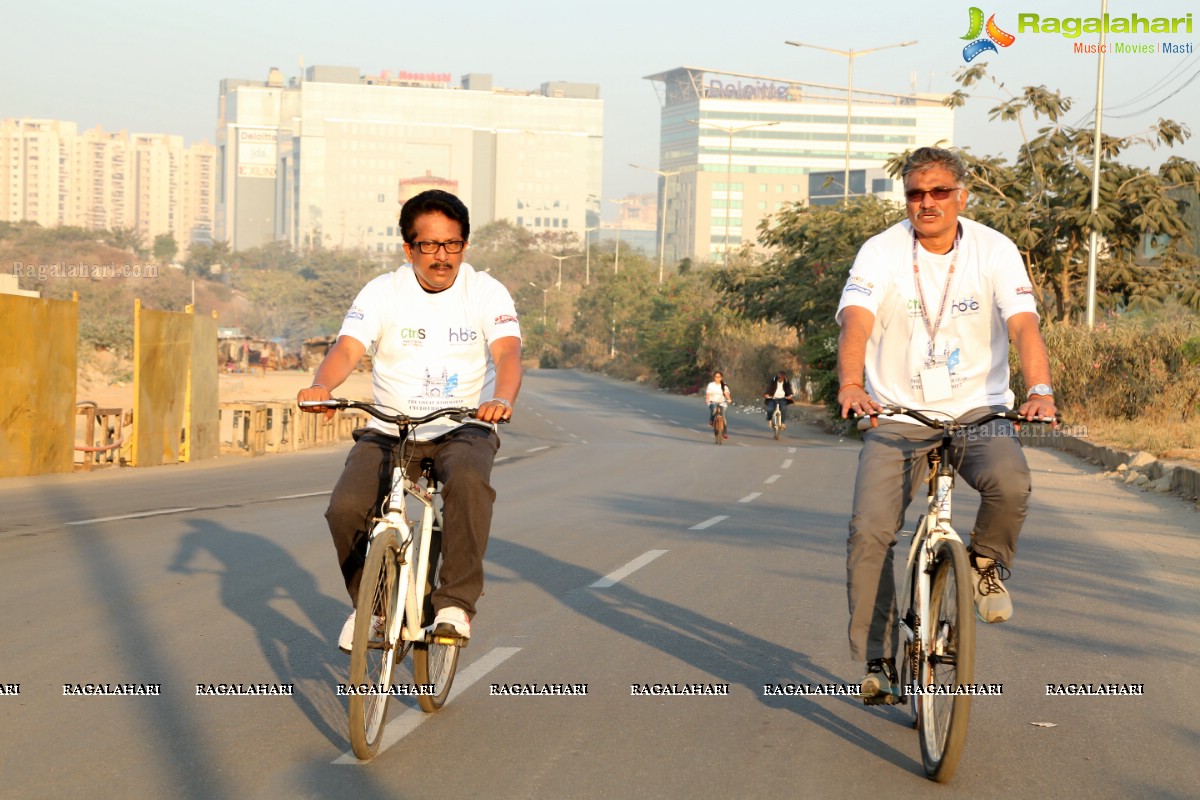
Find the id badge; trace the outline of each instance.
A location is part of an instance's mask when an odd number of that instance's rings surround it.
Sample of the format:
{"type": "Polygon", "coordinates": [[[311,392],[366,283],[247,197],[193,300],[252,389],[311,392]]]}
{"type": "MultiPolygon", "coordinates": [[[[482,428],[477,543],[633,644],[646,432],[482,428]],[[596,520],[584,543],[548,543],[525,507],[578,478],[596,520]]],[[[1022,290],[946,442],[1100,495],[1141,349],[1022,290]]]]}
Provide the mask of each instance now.
{"type": "Polygon", "coordinates": [[[922,388],[925,402],[929,403],[949,399],[953,397],[949,367],[943,364],[938,366],[922,369],[920,373],[922,388]]]}

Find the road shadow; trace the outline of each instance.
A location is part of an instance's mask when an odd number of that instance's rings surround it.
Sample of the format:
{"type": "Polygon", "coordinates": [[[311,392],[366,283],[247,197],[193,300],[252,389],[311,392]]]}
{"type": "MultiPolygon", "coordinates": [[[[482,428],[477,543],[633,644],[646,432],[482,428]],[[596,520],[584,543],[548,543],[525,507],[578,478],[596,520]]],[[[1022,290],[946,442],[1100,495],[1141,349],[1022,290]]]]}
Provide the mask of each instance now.
{"type": "Polygon", "coordinates": [[[210,520],[188,519],[189,532],[184,534],[169,569],[183,575],[214,572],[220,577],[220,599],[223,605],[247,623],[255,634],[262,653],[274,674],[275,682],[295,684],[293,700],[317,730],[338,748],[347,748],[346,705],[336,696],[336,685],[347,681],[348,658],[338,654],[333,636],[343,623],[349,603],[323,595],[311,574],[301,567],[284,548],[259,535],[233,530],[210,520]],[[308,624],[299,624],[280,609],[289,604],[298,609],[308,624]],[[217,570],[192,566],[205,554],[221,564],[217,570]],[[312,630],[331,632],[327,638],[312,630]]]}
{"type": "MultiPolygon", "coordinates": [[[[724,683],[745,686],[766,707],[791,712],[861,750],[916,775],[925,774],[921,763],[844,719],[830,707],[864,709],[859,699],[847,697],[764,696],[764,684],[824,685],[845,683],[844,676],[834,675],[816,664],[803,652],[786,648],[678,605],[642,593],[623,583],[601,589],[590,586],[603,575],[513,542],[493,539],[489,547],[488,560],[555,596],[555,589],[546,579],[553,575],[552,584],[583,586],[556,596],[569,609],[645,646],[652,647],[686,663],[724,683]]],[[[888,714],[906,726],[898,710],[888,714]]]]}

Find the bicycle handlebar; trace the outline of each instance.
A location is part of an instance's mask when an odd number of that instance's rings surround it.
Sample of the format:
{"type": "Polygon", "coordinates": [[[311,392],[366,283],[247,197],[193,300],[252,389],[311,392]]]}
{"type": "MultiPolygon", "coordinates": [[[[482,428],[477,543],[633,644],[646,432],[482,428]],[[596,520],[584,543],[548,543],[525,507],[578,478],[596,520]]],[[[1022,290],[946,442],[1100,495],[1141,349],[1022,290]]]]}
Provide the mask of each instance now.
{"type": "Polygon", "coordinates": [[[381,421],[403,427],[418,426],[446,416],[457,422],[462,422],[468,417],[473,417],[479,409],[464,407],[450,407],[436,410],[425,415],[416,417],[401,413],[389,414],[382,411],[374,404],[340,398],[333,398],[326,400],[301,401],[297,405],[302,408],[327,408],[344,409],[351,408],[363,410],[381,421]]]}
{"type": "Polygon", "coordinates": [[[1036,417],[1032,419],[1028,419],[1016,412],[1011,410],[996,412],[990,412],[982,417],[969,423],[963,423],[955,418],[939,420],[928,416],[921,410],[895,406],[885,406],[881,411],[860,415],[860,417],[896,416],[900,415],[907,416],[931,428],[946,430],[955,430],[970,426],[978,426],[997,419],[1004,419],[1019,424],[1024,423],[1057,424],[1061,422],[1061,414],[1057,414],[1053,417],[1036,417]]]}

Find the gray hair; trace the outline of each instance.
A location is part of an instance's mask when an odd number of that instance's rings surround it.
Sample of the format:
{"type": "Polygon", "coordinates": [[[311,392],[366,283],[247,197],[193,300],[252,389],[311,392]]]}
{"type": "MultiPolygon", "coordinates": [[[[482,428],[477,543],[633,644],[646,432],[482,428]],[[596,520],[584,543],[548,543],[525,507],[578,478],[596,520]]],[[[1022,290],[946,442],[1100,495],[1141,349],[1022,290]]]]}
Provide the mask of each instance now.
{"type": "Polygon", "coordinates": [[[944,168],[951,173],[959,187],[965,187],[967,176],[967,169],[958,154],[951,150],[933,147],[921,147],[912,152],[905,161],[901,171],[902,180],[906,180],[910,174],[936,167],[944,168]]]}

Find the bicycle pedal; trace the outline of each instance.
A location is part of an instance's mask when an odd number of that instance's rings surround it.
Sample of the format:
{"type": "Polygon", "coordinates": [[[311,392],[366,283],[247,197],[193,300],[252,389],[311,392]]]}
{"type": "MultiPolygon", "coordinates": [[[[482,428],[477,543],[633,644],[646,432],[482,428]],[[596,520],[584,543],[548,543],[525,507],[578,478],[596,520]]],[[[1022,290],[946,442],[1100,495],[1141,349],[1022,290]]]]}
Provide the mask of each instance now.
{"type": "Polygon", "coordinates": [[[427,634],[426,641],[431,644],[435,644],[445,646],[453,646],[461,648],[466,647],[469,641],[469,637],[464,637],[456,633],[451,626],[443,625],[427,634]],[[443,630],[443,628],[449,628],[449,630],[443,630]]]}
{"type": "Polygon", "coordinates": [[[894,705],[905,704],[908,700],[905,696],[889,693],[883,693],[867,697],[862,697],[864,705],[872,706],[875,705],[894,705]]]}

